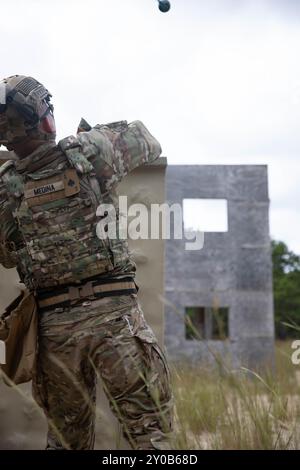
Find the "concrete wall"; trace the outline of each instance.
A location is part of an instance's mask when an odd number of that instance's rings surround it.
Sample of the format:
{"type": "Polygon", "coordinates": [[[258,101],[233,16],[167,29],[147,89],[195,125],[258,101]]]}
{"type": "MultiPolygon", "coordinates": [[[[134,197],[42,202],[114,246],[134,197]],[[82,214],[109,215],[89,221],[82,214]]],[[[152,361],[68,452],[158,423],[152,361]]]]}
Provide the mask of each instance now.
{"type": "MultiPolygon", "coordinates": [[[[140,288],[139,297],[142,306],[147,320],[152,327],[158,339],[160,345],[163,345],[164,337],[164,304],[161,299],[164,295],[164,250],[165,244],[163,240],[129,240],[129,247],[137,264],[137,282],[140,288]]],[[[135,203],[141,203],[148,207],[152,204],[160,204],[164,202],[166,197],[165,190],[165,174],[167,162],[166,158],[161,157],[155,164],[138,168],[133,173],[123,180],[118,189],[119,195],[128,195],[128,206],[135,203]]]]}
{"type": "Polygon", "coordinates": [[[196,362],[211,362],[215,353],[228,360],[235,366],[242,364],[256,368],[273,363],[274,332],[271,253],[269,231],[269,216],[268,177],[266,166],[239,165],[191,166],[180,165],[167,167],[167,199],[169,203],[181,203],[185,198],[216,199],[227,199],[229,232],[223,233],[205,233],[204,248],[200,251],[185,251],[183,240],[171,240],[166,242],[166,298],[171,304],[166,307],[165,344],[171,359],[185,359],[196,362]],[[213,307],[211,306],[229,307],[229,339],[224,341],[185,340],[185,306],[213,307]]]}
{"type": "MultiPolygon", "coordinates": [[[[31,394],[31,384],[22,385],[16,390],[12,390],[0,381],[0,449],[41,449],[45,448],[46,422],[38,407],[33,400],[31,394]]],[[[140,288],[139,297],[147,319],[157,335],[160,345],[163,341],[163,323],[164,305],[160,298],[163,294],[164,288],[163,266],[164,262],[164,244],[162,240],[147,241],[140,240],[129,243],[137,266],[138,271],[137,280],[140,288]]],[[[128,195],[129,203],[142,202],[148,205],[152,203],[162,203],[165,199],[165,170],[167,162],[165,158],[160,158],[155,164],[144,166],[136,170],[126,177],[119,187],[119,195],[128,195]]],[[[101,387],[98,387],[98,406],[101,417],[96,420],[96,449],[115,449],[119,440],[119,428],[116,420],[109,409],[108,403],[104,395],[101,387]]],[[[0,266],[0,312],[18,293],[18,277],[15,270],[5,270],[0,266]]],[[[119,448],[126,449],[127,445],[122,439],[119,448]]],[[[5,160],[7,154],[3,152],[0,156],[0,160],[5,160]]]]}

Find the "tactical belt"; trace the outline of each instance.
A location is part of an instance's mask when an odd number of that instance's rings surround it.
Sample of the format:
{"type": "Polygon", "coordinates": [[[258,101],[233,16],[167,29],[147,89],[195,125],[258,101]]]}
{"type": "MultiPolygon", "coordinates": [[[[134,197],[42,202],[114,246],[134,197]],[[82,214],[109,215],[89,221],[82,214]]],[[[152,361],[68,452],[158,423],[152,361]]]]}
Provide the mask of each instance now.
{"type": "Polygon", "coordinates": [[[68,307],[80,300],[83,300],[90,297],[99,298],[110,296],[126,295],[131,294],[136,294],[138,289],[132,278],[124,278],[122,279],[111,279],[106,282],[102,280],[90,280],[84,284],[67,286],[58,288],[54,287],[50,292],[40,291],[36,293],[37,300],[40,311],[45,311],[60,307],[68,307]]]}

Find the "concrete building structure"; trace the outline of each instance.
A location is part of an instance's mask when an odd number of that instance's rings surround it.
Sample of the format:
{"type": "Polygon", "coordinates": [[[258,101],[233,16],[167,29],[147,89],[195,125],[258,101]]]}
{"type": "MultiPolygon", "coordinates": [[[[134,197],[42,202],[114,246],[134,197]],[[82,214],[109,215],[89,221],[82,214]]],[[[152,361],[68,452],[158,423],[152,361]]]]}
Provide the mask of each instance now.
{"type": "Polygon", "coordinates": [[[191,362],[211,362],[216,354],[223,359],[227,358],[233,366],[243,365],[255,368],[266,366],[273,362],[274,352],[274,329],[271,250],[269,228],[268,167],[257,165],[180,165],[168,167],[166,184],[167,192],[167,200],[169,204],[177,203],[182,204],[185,199],[219,199],[227,201],[228,213],[228,231],[223,233],[204,233],[204,248],[199,251],[186,251],[184,247],[185,240],[169,240],[166,244],[166,276],[165,295],[167,300],[165,314],[165,345],[172,360],[186,359],[191,362]],[[217,331],[221,323],[224,331],[217,331]],[[192,321],[194,332],[189,329],[192,321]]]}

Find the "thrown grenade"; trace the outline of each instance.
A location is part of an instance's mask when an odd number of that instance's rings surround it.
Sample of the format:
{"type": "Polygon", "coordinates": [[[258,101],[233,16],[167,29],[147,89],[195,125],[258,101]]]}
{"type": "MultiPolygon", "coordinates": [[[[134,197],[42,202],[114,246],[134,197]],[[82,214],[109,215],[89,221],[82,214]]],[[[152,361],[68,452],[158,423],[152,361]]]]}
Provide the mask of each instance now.
{"type": "Polygon", "coordinates": [[[169,11],[171,7],[170,1],[166,0],[158,0],[159,4],[159,10],[164,13],[169,11]]]}

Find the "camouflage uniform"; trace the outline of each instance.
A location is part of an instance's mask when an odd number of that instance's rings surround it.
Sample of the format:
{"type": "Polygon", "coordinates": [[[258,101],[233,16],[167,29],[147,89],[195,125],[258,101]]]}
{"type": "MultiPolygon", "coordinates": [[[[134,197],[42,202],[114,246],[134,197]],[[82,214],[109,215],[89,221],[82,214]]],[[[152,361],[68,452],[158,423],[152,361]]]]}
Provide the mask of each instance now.
{"type": "MultiPolygon", "coordinates": [[[[102,282],[119,282],[134,279],[136,267],[129,254],[126,240],[99,239],[96,234],[98,204],[107,203],[114,204],[118,214],[116,184],[129,172],[141,164],[155,160],[161,153],[160,145],[140,121],[128,125],[127,121],[91,128],[83,121],[84,132],[64,139],[57,144],[49,139],[30,155],[20,160],[4,164],[0,171],[0,262],[7,268],[17,267],[21,279],[31,291],[35,292],[40,306],[40,300],[45,295],[54,294],[65,287],[83,285],[89,278],[102,282]]],[[[33,394],[47,416],[49,427],[47,449],[93,449],[94,442],[96,377],[101,376],[112,409],[121,423],[124,434],[133,448],[141,449],[168,448],[168,439],[172,429],[172,396],[168,365],[152,331],[146,323],[135,293],[126,294],[125,290],[117,295],[96,296],[91,292],[82,299],[79,295],[66,304],[41,310],[39,317],[39,350],[36,376],[33,382],[33,394]]]]}
{"type": "Polygon", "coordinates": [[[61,448],[62,444],[59,435],[63,437],[65,446],[69,446],[73,449],[92,449],[94,442],[95,410],[96,402],[96,380],[98,373],[104,383],[104,390],[110,402],[113,411],[122,424],[124,435],[132,446],[139,449],[168,448],[168,443],[164,434],[170,431],[171,396],[168,370],[165,359],[152,331],[146,324],[140,307],[135,296],[108,297],[93,302],[89,305],[74,307],[69,311],[58,314],[54,311],[42,315],[40,325],[40,355],[36,378],[33,389],[36,400],[43,408],[49,421],[54,424],[54,429],[49,428],[48,443],[49,448],[61,448]]]}

